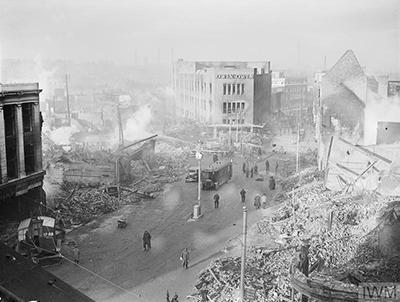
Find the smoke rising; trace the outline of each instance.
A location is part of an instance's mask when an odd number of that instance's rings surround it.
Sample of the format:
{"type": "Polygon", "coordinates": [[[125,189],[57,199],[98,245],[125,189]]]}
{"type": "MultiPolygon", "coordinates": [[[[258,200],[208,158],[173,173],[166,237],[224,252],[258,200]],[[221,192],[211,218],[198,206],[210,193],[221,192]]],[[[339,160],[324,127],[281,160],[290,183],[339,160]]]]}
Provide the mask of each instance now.
{"type": "Polygon", "coordinates": [[[376,144],[377,134],[377,125],[379,121],[390,122],[400,122],[400,99],[397,95],[396,97],[384,98],[374,93],[370,92],[368,94],[368,103],[365,109],[364,132],[364,145],[371,145],[376,144]]]}
{"type": "Polygon", "coordinates": [[[148,105],[144,105],[137,110],[132,117],[127,120],[124,130],[124,138],[127,140],[132,141],[140,139],[147,137],[151,135],[148,131],[152,118],[151,107],[148,105]]]}

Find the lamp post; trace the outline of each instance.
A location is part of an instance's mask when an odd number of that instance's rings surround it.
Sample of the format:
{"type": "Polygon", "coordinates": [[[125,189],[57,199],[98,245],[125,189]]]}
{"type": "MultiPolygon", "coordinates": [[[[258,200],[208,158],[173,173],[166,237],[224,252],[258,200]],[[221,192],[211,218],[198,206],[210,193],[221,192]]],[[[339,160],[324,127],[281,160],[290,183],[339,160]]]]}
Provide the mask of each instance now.
{"type": "Polygon", "coordinates": [[[201,164],[202,154],[199,149],[197,152],[196,150],[196,158],[198,162],[198,191],[197,198],[199,207],[201,210],[201,164]]]}
{"type": "Polygon", "coordinates": [[[241,271],[240,288],[241,302],[244,302],[245,291],[244,284],[245,269],[246,259],[246,247],[247,227],[247,209],[245,205],[243,208],[243,229],[242,250],[241,267],[241,271]]]}

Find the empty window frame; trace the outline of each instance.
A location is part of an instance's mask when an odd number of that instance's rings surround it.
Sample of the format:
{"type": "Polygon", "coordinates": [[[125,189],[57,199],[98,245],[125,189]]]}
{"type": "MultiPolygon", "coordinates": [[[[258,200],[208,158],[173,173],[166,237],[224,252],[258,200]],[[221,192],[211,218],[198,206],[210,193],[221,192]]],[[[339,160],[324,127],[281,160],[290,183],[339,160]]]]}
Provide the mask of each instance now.
{"type": "Polygon", "coordinates": [[[241,86],[241,95],[243,95],[245,90],[244,89],[244,83],[242,83],[241,86]]]}
{"type": "Polygon", "coordinates": [[[232,84],[232,94],[235,95],[236,91],[236,84],[232,84]]]}
{"type": "Polygon", "coordinates": [[[237,94],[240,95],[241,94],[240,91],[240,86],[241,86],[238,82],[237,87],[237,94]]]}
{"type": "Polygon", "coordinates": [[[227,93],[227,85],[225,82],[223,85],[223,95],[226,95],[227,93]]]}
{"type": "Polygon", "coordinates": [[[22,109],[23,125],[23,131],[26,132],[31,132],[33,129],[33,121],[32,117],[33,111],[33,107],[31,103],[27,103],[22,105],[22,109]]]}
{"type": "Polygon", "coordinates": [[[225,101],[223,104],[223,113],[226,114],[227,112],[227,104],[225,101]]]}

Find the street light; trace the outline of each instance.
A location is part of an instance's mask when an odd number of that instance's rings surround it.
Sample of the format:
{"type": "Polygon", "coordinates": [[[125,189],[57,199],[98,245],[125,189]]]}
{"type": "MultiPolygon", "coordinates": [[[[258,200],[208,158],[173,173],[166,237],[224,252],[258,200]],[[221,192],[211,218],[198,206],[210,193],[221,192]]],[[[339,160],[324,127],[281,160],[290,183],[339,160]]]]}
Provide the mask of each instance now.
{"type": "Polygon", "coordinates": [[[203,155],[202,154],[200,151],[200,145],[199,143],[199,147],[197,151],[196,152],[195,156],[198,161],[198,197],[197,195],[198,204],[200,212],[201,212],[201,160],[203,155]]]}
{"type": "Polygon", "coordinates": [[[245,262],[246,256],[246,247],[247,227],[247,209],[245,205],[243,208],[243,230],[242,249],[241,268],[241,273],[240,286],[241,302],[245,302],[244,301],[245,292],[244,285],[245,268],[246,260],[245,262]]]}

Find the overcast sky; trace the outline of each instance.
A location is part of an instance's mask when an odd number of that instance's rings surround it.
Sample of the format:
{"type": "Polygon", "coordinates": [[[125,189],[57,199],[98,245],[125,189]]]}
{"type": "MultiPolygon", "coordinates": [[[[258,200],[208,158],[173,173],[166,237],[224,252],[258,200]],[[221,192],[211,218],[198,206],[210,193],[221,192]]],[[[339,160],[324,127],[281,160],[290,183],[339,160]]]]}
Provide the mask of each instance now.
{"type": "Polygon", "coordinates": [[[104,59],[123,63],[135,61],[135,51],[138,59],[158,60],[158,53],[163,61],[170,60],[172,48],[175,57],[191,60],[271,60],[273,68],[305,67],[318,69],[322,67],[326,55],[329,68],[348,49],[353,49],[362,65],[374,70],[393,71],[400,70],[400,0],[245,0],[101,0],[0,0],[0,53],[3,58],[69,59],[81,61],[104,59]]]}

